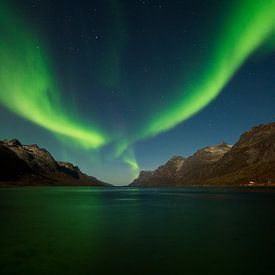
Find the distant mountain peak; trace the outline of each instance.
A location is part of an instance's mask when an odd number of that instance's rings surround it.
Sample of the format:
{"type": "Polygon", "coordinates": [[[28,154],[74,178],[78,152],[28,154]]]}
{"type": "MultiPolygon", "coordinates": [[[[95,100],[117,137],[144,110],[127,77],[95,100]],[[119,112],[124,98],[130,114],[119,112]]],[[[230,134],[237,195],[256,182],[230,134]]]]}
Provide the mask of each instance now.
{"type": "Polygon", "coordinates": [[[12,139],[10,140],[4,140],[3,142],[10,146],[13,146],[22,147],[22,146],[21,142],[17,139],[12,139]]]}
{"type": "Polygon", "coordinates": [[[134,186],[164,186],[187,185],[199,185],[212,184],[219,185],[260,184],[275,184],[275,123],[259,125],[242,134],[238,142],[234,145],[229,145],[224,142],[213,146],[208,146],[198,150],[191,156],[185,159],[177,156],[171,158],[168,162],[152,172],[148,171],[142,174],[129,185],[134,186]]]}

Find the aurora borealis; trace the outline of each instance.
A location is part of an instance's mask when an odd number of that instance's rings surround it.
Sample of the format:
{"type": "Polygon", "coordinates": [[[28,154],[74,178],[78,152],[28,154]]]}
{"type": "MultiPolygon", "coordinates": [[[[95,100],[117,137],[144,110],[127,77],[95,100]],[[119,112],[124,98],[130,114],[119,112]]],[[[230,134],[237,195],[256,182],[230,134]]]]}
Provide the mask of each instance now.
{"type": "MultiPolygon", "coordinates": [[[[55,83],[53,73],[50,68],[48,63],[46,54],[40,45],[40,41],[17,19],[15,14],[10,14],[7,6],[1,3],[1,12],[0,21],[2,32],[2,37],[0,47],[0,57],[1,61],[0,74],[0,82],[1,86],[0,95],[0,100],[3,105],[13,112],[41,126],[46,128],[54,133],[59,134],[72,139],[74,143],[78,143],[87,148],[98,148],[106,142],[105,137],[98,131],[87,125],[85,126],[73,116],[69,116],[62,105],[62,100],[59,96],[58,87],[55,83]]],[[[93,125],[90,121],[89,125],[93,125]]]]}
{"type": "Polygon", "coordinates": [[[16,137],[30,143],[41,143],[46,148],[50,147],[56,156],[78,164],[88,173],[118,184],[129,182],[140,169],[149,169],[158,165],[173,154],[187,154],[207,143],[214,143],[226,139],[232,143],[240,132],[254,124],[271,121],[274,115],[274,85],[269,81],[274,73],[275,0],[216,1],[212,0],[202,1],[134,1],[110,0],[73,3],[45,1],[14,1],[0,1],[0,29],[1,33],[0,52],[0,92],[1,124],[20,124],[24,120],[32,122],[33,133],[2,127],[1,138],[16,137]],[[36,141],[37,136],[41,137],[41,129],[46,129],[51,135],[36,141]],[[250,111],[257,105],[258,116],[250,111]],[[16,117],[10,118],[10,113],[14,113],[16,117]]]}
{"type": "Polygon", "coordinates": [[[229,15],[229,19],[226,23],[221,35],[218,36],[216,44],[213,53],[208,60],[204,61],[205,64],[199,74],[195,78],[195,84],[190,88],[183,88],[182,97],[178,99],[166,110],[162,116],[158,116],[150,122],[145,129],[145,136],[152,136],[164,131],[166,131],[187,119],[198,112],[204,107],[217,97],[224,87],[240,67],[252,53],[275,34],[275,1],[244,0],[239,2],[233,10],[232,14],[229,15]]]}

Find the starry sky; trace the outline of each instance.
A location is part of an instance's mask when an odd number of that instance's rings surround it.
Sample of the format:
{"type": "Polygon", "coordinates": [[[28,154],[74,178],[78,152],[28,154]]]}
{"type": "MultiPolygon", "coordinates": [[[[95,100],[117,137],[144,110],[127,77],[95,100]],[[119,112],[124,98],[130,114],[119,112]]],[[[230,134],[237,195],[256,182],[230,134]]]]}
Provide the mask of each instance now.
{"type": "Polygon", "coordinates": [[[137,176],[140,170],[154,169],[165,162],[173,155],[187,156],[204,146],[225,142],[232,144],[237,141],[241,133],[258,124],[275,121],[275,12],[275,0],[195,0],[80,0],[76,1],[64,0],[0,0],[0,139],[18,138],[22,143],[29,144],[35,143],[51,152],[56,159],[71,162],[80,167],[83,171],[100,179],[118,185],[128,184],[137,176]]]}

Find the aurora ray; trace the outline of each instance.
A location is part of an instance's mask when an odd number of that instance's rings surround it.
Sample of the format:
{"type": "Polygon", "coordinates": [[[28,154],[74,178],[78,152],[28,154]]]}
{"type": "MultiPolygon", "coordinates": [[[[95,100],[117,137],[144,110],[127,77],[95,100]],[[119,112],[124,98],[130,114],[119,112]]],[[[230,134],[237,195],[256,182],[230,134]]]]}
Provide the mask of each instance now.
{"type": "Polygon", "coordinates": [[[134,150],[132,147],[129,147],[126,151],[125,150],[121,156],[122,161],[130,167],[132,175],[132,178],[136,178],[138,176],[140,169],[134,150]]]}
{"type": "Polygon", "coordinates": [[[274,37],[275,23],[275,0],[245,0],[243,1],[237,1],[237,6],[232,9],[229,20],[225,23],[221,33],[217,38],[213,50],[208,59],[203,62],[202,70],[194,73],[195,77],[191,82],[195,84],[191,87],[181,87],[181,97],[176,99],[176,101],[163,111],[161,115],[157,114],[153,115],[140,133],[137,134],[138,138],[132,138],[136,140],[151,137],[168,130],[172,128],[196,114],[210,103],[216,98],[238,70],[249,57],[261,46],[262,46],[274,37]]]}
{"type": "Polygon", "coordinates": [[[50,64],[45,52],[42,48],[38,39],[29,29],[26,25],[22,23],[6,4],[1,1],[0,12],[0,29],[1,33],[0,50],[0,103],[12,112],[63,137],[68,138],[76,144],[88,148],[98,148],[107,142],[106,136],[96,128],[79,121],[75,115],[67,112],[63,106],[64,102],[62,102],[58,87],[53,77],[50,64]]]}

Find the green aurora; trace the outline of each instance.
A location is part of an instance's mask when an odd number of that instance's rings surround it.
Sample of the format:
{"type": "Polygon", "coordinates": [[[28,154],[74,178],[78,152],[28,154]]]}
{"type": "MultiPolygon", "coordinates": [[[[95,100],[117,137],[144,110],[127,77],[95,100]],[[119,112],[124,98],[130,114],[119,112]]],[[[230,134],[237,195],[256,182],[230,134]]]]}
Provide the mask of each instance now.
{"type": "MultiPolygon", "coordinates": [[[[117,133],[107,134],[96,125],[91,122],[85,123],[76,117],[75,113],[62,99],[49,58],[39,40],[33,32],[15,16],[7,6],[0,2],[0,30],[2,35],[0,43],[0,103],[12,112],[30,121],[47,129],[62,138],[69,139],[77,145],[81,145],[85,149],[96,149],[112,142],[115,147],[115,158],[119,158],[125,163],[129,165],[133,171],[139,171],[139,166],[134,153],[133,145],[140,140],[152,137],[169,130],[196,114],[215,99],[249,57],[258,49],[263,46],[274,47],[275,15],[275,0],[243,0],[232,6],[213,43],[209,50],[208,58],[201,60],[201,67],[188,73],[191,81],[194,85],[190,87],[184,84],[179,88],[180,96],[162,111],[153,113],[133,135],[120,137],[117,133]]],[[[125,23],[120,19],[119,1],[112,1],[117,15],[117,29],[125,23]]],[[[112,85],[116,85],[119,81],[119,68],[111,69],[112,79],[112,85]]],[[[125,42],[123,36],[122,43],[114,46],[114,54],[110,56],[117,56],[123,49],[125,42]]],[[[111,58],[110,62],[115,63],[116,59],[111,58]]]]}
{"type": "Polygon", "coordinates": [[[167,109],[162,111],[162,115],[154,114],[145,125],[142,131],[138,133],[138,139],[152,137],[162,132],[167,131],[196,114],[214,100],[222,91],[234,75],[247,59],[261,46],[268,42],[272,42],[274,48],[275,14],[275,0],[243,0],[237,2],[237,6],[233,8],[222,28],[220,35],[216,37],[216,42],[207,60],[202,60],[202,70],[196,71],[192,80],[193,87],[180,87],[181,97],[176,99],[167,109]]]}
{"type": "Polygon", "coordinates": [[[39,39],[15,16],[5,4],[1,0],[0,5],[0,26],[1,30],[0,53],[0,58],[1,62],[0,67],[0,102],[9,110],[14,113],[63,137],[68,138],[76,144],[88,149],[97,148],[103,145],[107,142],[105,135],[100,132],[96,127],[80,122],[72,112],[66,112],[64,106],[66,102],[62,102],[59,90],[53,76],[53,72],[50,67],[45,51],[41,47],[39,39]]]}
{"type": "MultiPolygon", "coordinates": [[[[123,153],[122,147],[126,149],[129,146],[142,139],[150,138],[167,131],[195,115],[214,100],[222,91],[246,60],[258,49],[269,42],[274,49],[275,17],[275,0],[243,0],[238,2],[236,6],[232,7],[232,10],[222,28],[220,35],[216,38],[216,42],[214,45],[214,49],[210,50],[209,58],[202,61],[202,69],[193,73],[192,83],[195,83],[190,87],[181,87],[180,91],[181,96],[174,101],[171,105],[161,112],[163,114],[156,113],[145,123],[144,128],[128,141],[128,146],[125,140],[118,150],[123,153]]],[[[133,168],[138,167],[137,159],[133,158],[130,163],[133,168]]]]}

